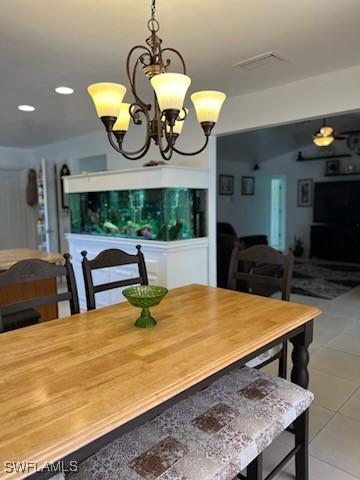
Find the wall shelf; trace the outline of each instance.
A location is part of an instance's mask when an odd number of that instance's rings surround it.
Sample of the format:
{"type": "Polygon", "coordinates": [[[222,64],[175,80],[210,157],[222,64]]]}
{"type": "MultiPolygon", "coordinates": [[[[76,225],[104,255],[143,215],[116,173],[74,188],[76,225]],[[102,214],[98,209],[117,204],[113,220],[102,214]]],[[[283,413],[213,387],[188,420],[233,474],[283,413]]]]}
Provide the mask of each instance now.
{"type": "Polygon", "coordinates": [[[352,172],[348,173],[340,172],[339,173],[327,174],[325,174],[325,177],[336,177],[340,176],[343,177],[356,176],[360,176],[360,172],[352,172]]]}
{"type": "Polygon", "coordinates": [[[344,154],[329,155],[325,155],[309,157],[304,157],[301,151],[299,151],[296,161],[300,162],[305,161],[327,160],[329,160],[344,158],[348,158],[353,157],[351,156],[353,155],[344,153],[344,154]]]}

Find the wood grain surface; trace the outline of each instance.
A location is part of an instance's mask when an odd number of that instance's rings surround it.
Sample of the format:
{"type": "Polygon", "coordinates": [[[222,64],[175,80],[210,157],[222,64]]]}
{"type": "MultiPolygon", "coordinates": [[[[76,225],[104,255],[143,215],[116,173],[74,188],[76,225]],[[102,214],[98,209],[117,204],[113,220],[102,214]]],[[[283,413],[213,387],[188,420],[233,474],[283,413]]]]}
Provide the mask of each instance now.
{"type": "Polygon", "coordinates": [[[44,252],[33,249],[22,248],[20,249],[12,249],[0,250],[0,271],[7,270],[16,263],[21,260],[34,259],[41,259],[46,261],[50,263],[62,264],[64,260],[62,255],[60,253],[44,252]]]}
{"type": "Polygon", "coordinates": [[[158,323],[154,329],[144,330],[133,327],[140,310],[125,303],[29,327],[0,335],[1,369],[0,386],[0,479],[26,478],[26,474],[5,473],[4,462],[11,461],[51,462],[61,458],[172,397],[319,315],[321,311],[313,307],[220,289],[196,285],[191,285],[170,291],[161,304],[151,310],[158,323]]]}

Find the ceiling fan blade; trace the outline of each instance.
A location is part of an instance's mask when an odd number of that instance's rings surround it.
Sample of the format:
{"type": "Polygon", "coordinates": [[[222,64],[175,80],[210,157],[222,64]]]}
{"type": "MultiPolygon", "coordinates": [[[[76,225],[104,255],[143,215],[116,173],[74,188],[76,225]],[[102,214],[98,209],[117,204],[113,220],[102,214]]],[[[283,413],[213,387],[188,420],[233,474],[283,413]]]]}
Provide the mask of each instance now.
{"type": "Polygon", "coordinates": [[[353,129],[355,130],[343,131],[344,132],[339,132],[339,135],[343,135],[346,136],[354,134],[358,134],[360,133],[360,129],[353,129]]]}

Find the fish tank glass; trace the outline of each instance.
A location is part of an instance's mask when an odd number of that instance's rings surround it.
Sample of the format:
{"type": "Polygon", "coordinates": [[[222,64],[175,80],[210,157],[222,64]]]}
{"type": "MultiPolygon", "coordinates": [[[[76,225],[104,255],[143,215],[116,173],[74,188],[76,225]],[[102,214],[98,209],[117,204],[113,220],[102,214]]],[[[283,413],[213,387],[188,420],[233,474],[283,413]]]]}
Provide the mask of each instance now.
{"type": "Polygon", "coordinates": [[[164,241],[172,241],[196,238],[206,236],[206,190],[182,188],[161,188],[159,189],[147,189],[116,191],[73,193],[69,195],[69,202],[71,218],[71,232],[82,234],[164,241]]]}

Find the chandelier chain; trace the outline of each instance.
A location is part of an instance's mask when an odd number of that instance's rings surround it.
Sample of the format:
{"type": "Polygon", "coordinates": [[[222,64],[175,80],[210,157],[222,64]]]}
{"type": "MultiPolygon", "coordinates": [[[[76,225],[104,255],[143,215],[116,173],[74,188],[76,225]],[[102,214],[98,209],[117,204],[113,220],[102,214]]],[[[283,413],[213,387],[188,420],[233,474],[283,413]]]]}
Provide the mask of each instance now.
{"type": "Polygon", "coordinates": [[[148,28],[151,32],[153,34],[159,31],[159,23],[155,17],[156,13],[156,0],[152,0],[151,7],[151,17],[148,22],[148,28]]]}

